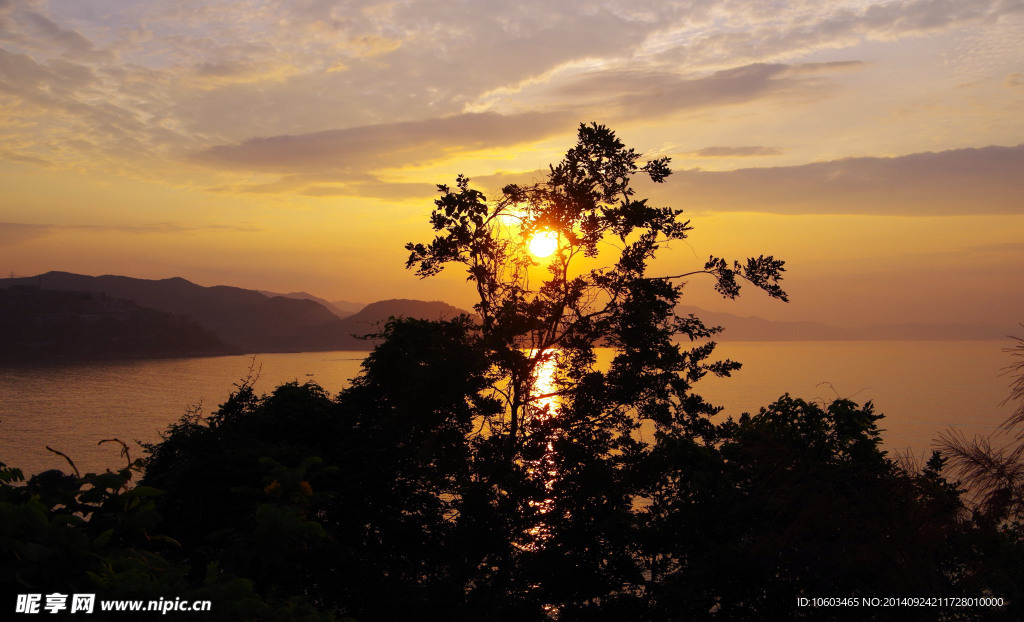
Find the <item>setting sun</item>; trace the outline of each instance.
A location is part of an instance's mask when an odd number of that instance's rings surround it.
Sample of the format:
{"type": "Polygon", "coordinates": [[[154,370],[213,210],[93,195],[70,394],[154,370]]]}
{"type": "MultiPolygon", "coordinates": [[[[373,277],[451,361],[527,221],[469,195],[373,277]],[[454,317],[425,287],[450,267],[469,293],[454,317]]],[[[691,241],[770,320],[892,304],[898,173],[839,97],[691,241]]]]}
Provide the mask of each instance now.
{"type": "Polygon", "coordinates": [[[531,254],[539,258],[549,257],[558,247],[558,236],[556,232],[545,230],[535,232],[528,242],[528,247],[531,254]]]}

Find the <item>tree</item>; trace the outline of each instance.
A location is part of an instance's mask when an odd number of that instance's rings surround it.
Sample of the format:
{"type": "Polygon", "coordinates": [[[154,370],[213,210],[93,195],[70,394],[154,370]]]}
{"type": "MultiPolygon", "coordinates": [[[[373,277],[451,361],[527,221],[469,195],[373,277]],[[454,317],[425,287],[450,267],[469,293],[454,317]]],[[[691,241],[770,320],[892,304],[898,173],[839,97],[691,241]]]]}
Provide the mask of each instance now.
{"type": "Polygon", "coordinates": [[[477,292],[478,327],[479,344],[490,363],[490,395],[498,406],[480,414],[472,444],[485,490],[493,490],[492,507],[503,503],[514,508],[506,523],[518,525],[520,534],[492,568],[516,568],[515,575],[503,578],[506,590],[536,607],[552,607],[577,615],[637,599],[646,569],[635,551],[636,508],[643,495],[638,478],[656,445],[675,435],[699,438],[713,434],[709,417],[718,411],[690,390],[704,374],[728,375],[740,365],[731,361],[709,362],[713,341],[683,349],[678,340],[706,340],[719,331],[693,316],[679,317],[674,312],[687,279],[705,273],[723,297],[736,298],[743,280],[784,301],[787,297],[779,285],[784,263],[768,255],[732,263],[713,256],[699,269],[678,275],[651,276],[648,269],[658,250],[687,238],[691,228],[679,209],[649,206],[646,199],[637,199],[630,180],[641,174],[660,184],[671,174],[666,157],[639,164],[640,154],[628,148],[604,125],[580,125],[577,144],[550,171],[547,181],[528,186],[508,185],[492,203],[460,175],[454,189],[443,184],[430,220],[437,235],[429,244],[408,244],[409,263],[422,278],[436,275],[448,264],[462,264],[477,292]],[[527,250],[527,241],[537,234],[557,236],[558,246],[544,267],[548,276],[538,279],[538,263],[527,250]],[[615,353],[606,371],[598,369],[595,349],[600,344],[615,353]],[[641,439],[643,426],[654,426],[654,444],[641,439]],[[550,416],[551,400],[557,400],[557,416],[550,416]]]}
{"type": "MultiPolygon", "coordinates": [[[[725,620],[788,619],[807,616],[817,619],[867,619],[867,611],[809,610],[796,607],[797,598],[829,593],[858,597],[913,596],[954,596],[973,592],[960,589],[963,559],[955,544],[963,533],[958,518],[960,507],[957,491],[933,470],[915,474],[903,470],[881,450],[880,416],[869,403],[861,407],[845,398],[818,405],[785,395],[765,409],[717,425],[718,442],[709,446],[681,437],[658,448],[654,480],[658,482],[649,508],[646,550],[657,561],[648,596],[659,618],[714,617],[725,620]]],[[[934,619],[933,611],[918,619],[934,619]]]]}
{"type": "Polygon", "coordinates": [[[976,509],[996,522],[1024,522],[1024,338],[1012,337],[1015,343],[1004,350],[1018,360],[1006,367],[1005,372],[1013,376],[1010,394],[1002,404],[1014,401],[1019,402],[1014,411],[1002,424],[997,434],[984,438],[967,439],[960,431],[950,429],[940,435],[940,445],[950,458],[950,470],[966,484],[976,509]],[[1009,433],[1009,438],[998,438],[1009,433]]]}
{"type": "Polygon", "coordinates": [[[1011,337],[1015,342],[1003,350],[1015,358],[1005,369],[1005,373],[1011,376],[1010,393],[1004,402],[1017,401],[1017,406],[996,432],[985,437],[968,438],[960,431],[951,429],[939,435],[939,446],[948,457],[948,472],[960,480],[967,498],[967,509],[971,512],[972,538],[971,546],[976,553],[969,569],[977,586],[1004,597],[1011,603],[1008,613],[1014,619],[1019,619],[1024,611],[1020,604],[1024,594],[1024,481],[1024,337],[1011,337]]]}
{"type": "Polygon", "coordinates": [[[281,385],[268,395],[256,395],[249,379],[213,414],[189,413],[169,429],[163,441],[151,446],[144,483],[167,491],[156,499],[157,509],[168,518],[168,535],[180,542],[194,574],[212,565],[253,579],[257,591],[290,601],[307,597],[321,610],[353,615],[362,621],[408,619],[451,619],[451,609],[463,602],[473,551],[494,546],[500,526],[479,513],[456,524],[454,494],[459,493],[462,511],[472,506],[468,441],[474,415],[493,407],[481,392],[486,365],[463,318],[447,322],[391,321],[382,330],[383,341],[363,363],[364,373],[336,399],[314,383],[281,385]]]}
{"type": "Polygon", "coordinates": [[[600,343],[618,350],[609,378],[650,376],[656,370],[657,383],[672,384],[671,376],[687,371],[695,378],[706,372],[727,373],[735,364],[700,367],[712,348],[695,349],[683,355],[672,338],[702,339],[717,333],[694,317],[677,318],[673,309],[683,293],[682,279],[704,273],[715,277],[715,288],[725,297],[736,298],[742,278],[783,301],[787,297],[779,285],[784,262],[763,256],[732,265],[712,255],[701,270],[673,276],[648,276],[648,265],[660,248],[685,239],[692,227],[680,218],[683,210],[647,206],[647,199],[635,199],[630,179],[640,173],[661,184],[671,173],[666,157],[638,165],[640,154],[628,148],[606,126],[580,124],[577,144],[559,164],[551,167],[548,181],[530,186],[507,185],[492,204],[461,175],[454,190],[443,184],[430,222],[439,233],[429,245],[408,243],[408,267],[415,267],[422,278],[439,273],[447,263],[463,263],[480,299],[474,307],[482,319],[481,334],[497,368],[494,378],[503,382],[504,411],[487,421],[488,430],[506,441],[510,458],[519,450],[530,404],[542,398],[533,392],[537,368],[553,357],[559,365],[559,396],[567,396],[585,383],[594,366],[593,347],[600,343]],[[551,277],[534,286],[533,260],[525,242],[542,231],[557,235],[559,246],[546,267],[551,277]],[[585,258],[604,258],[612,240],[622,244],[611,266],[586,269],[578,265],[585,258]]]}

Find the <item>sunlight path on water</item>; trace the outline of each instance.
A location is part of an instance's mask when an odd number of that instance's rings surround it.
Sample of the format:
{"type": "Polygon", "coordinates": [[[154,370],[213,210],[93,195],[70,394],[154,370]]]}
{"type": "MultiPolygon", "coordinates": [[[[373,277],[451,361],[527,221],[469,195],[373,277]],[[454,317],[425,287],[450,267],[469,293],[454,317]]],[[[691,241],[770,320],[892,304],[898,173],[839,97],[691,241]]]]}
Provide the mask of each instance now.
{"type": "MultiPolygon", "coordinates": [[[[557,350],[552,350],[540,354],[540,361],[536,369],[531,392],[532,399],[527,414],[527,424],[532,428],[542,427],[547,420],[558,415],[559,405],[556,390],[557,350]]],[[[550,431],[542,441],[545,447],[541,457],[527,463],[528,471],[532,477],[542,478],[545,494],[550,495],[558,476],[554,454],[553,443],[556,431],[550,431]]],[[[523,544],[524,550],[537,550],[551,537],[550,528],[541,517],[537,524],[527,530],[528,541],[523,544]]],[[[554,509],[554,498],[547,496],[542,499],[534,499],[529,502],[530,507],[534,507],[542,517],[554,509]]],[[[530,356],[538,355],[535,350],[530,356]]]]}
{"type": "MultiPolygon", "coordinates": [[[[551,527],[544,517],[557,509],[553,491],[559,475],[555,459],[554,443],[560,430],[548,428],[545,424],[559,415],[561,405],[557,395],[558,385],[557,380],[558,350],[549,350],[541,353],[532,350],[530,357],[537,356],[539,361],[535,371],[530,394],[531,400],[526,412],[526,424],[533,434],[544,435],[538,440],[543,447],[541,456],[537,459],[525,462],[529,476],[541,480],[544,492],[541,498],[530,499],[527,505],[537,511],[538,517],[533,525],[525,530],[522,539],[515,545],[525,553],[534,553],[542,550],[553,536],[551,527]]],[[[545,605],[544,609],[550,619],[557,619],[559,611],[555,605],[545,605]]],[[[538,589],[541,585],[535,584],[531,588],[538,589]]]]}

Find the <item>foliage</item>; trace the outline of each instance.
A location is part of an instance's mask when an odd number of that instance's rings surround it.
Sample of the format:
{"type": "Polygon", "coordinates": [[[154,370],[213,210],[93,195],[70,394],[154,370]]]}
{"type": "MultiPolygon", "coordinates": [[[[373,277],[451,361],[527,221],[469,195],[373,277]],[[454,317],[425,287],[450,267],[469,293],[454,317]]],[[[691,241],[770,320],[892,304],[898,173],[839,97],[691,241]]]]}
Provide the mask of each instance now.
{"type": "Polygon", "coordinates": [[[962,432],[950,429],[940,435],[939,444],[948,457],[948,471],[962,482],[967,498],[966,509],[972,513],[973,546],[978,555],[971,571],[979,583],[991,585],[993,590],[1014,602],[1009,613],[1019,618],[1024,614],[1024,609],[1019,604],[1024,598],[1024,529],[1024,359],[1024,338],[1012,337],[1014,344],[1004,350],[1015,359],[1004,369],[1012,378],[1010,394],[1004,402],[1017,401],[1018,405],[995,434],[968,439],[962,432]]]}
{"type": "Polygon", "coordinates": [[[1000,433],[984,438],[968,439],[958,430],[948,430],[940,436],[941,445],[951,458],[951,468],[967,485],[976,509],[994,521],[1019,523],[1024,520],[1024,338],[1013,337],[1014,345],[1004,350],[1016,359],[1005,371],[1013,377],[1010,394],[1004,402],[1017,401],[1018,406],[1002,425],[1000,433]]]}
{"type": "MultiPolygon", "coordinates": [[[[464,488],[470,454],[467,439],[474,413],[492,407],[481,394],[486,360],[474,357],[464,319],[447,322],[393,321],[384,328],[385,341],[363,363],[367,371],[337,400],[312,383],[282,385],[269,395],[257,397],[248,381],[210,417],[186,416],[169,430],[164,441],[151,447],[144,483],[169,490],[159,501],[160,510],[170,518],[173,534],[190,553],[195,569],[213,562],[230,571],[247,573],[262,592],[278,595],[309,594],[320,608],[358,614],[359,620],[446,617],[445,608],[462,599],[462,578],[450,574],[462,571],[464,559],[452,525],[453,495],[464,488]]],[[[496,526],[478,523],[480,539],[488,537],[496,526]]]]}
{"type": "Polygon", "coordinates": [[[481,416],[481,431],[473,439],[478,455],[506,461],[505,472],[535,483],[535,491],[510,492],[521,526],[541,533],[540,539],[520,538],[521,553],[514,561],[522,581],[504,588],[538,607],[549,605],[571,615],[637,599],[646,567],[636,553],[637,472],[657,445],[677,435],[699,436],[708,432],[715,409],[691,392],[691,385],[707,373],[727,375],[739,365],[730,361],[708,362],[714,343],[683,349],[678,340],[704,340],[719,331],[694,317],[675,316],[686,278],[708,273],[722,296],[736,297],[743,279],[780,300],[786,297],[779,285],[784,262],[764,256],[741,263],[711,257],[700,270],[678,275],[650,276],[649,267],[659,249],[686,239],[691,228],[678,209],[651,206],[636,197],[630,180],[640,174],[659,184],[671,174],[666,157],[639,164],[640,156],[603,125],[580,125],[577,145],[551,170],[547,181],[529,186],[507,185],[492,204],[462,176],[453,189],[442,184],[431,222],[437,234],[430,244],[408,244],[409,264],[422,277],[435,275],[448,263],[462,264],[478,292],[479,342],[490,363],[493,394],[501,407],[481,416]],[[545,267],[547,276],[538,283],[538,269],[524,242],[541,230],[557,233],[560,245],[545,267]],[[615,355],[605,371],[597,366],[595,345],[610,347],[615,355]],[[645,425],[655,428],[655,444],[640,439],[645,425]],[[557,398],[557,417],[544,412],[543,404],[557,398]],[[552,375],[544,389],[537,389],[541,373],[552,375]]]}
{"type": "Polygon", "coordinates": [[[155,501],[163,492],[150,486],[130,484],[133,477],[141,471],[142,460],[130,461],[117,472],[91,473],[81,476],[50,470],[34,476],[25,482],[20,470],[0,464],[0,580],[6,604],[14,603],[17,593],[91,593],[104,600],[128,599],[149,601],[161,599],[210,600],[219,619],[304,620],[311,621],[334,619],[318,612],[300,599],[286,601],[266,599],[253,589],[253,582],[211,564],[196,577],[190,577],[188,565],[161,551],[180,552],[178,544],[162,532],[162,518],[155,508],[155,501]]]}
{"type": "Polygon", "coordinates": [[[656,561],[649,593],[655,611],[736,620],[793,617],[796,598],[835,593],[851,596],[949,596],[959,593],[955,541],[962,536],[957,491],[932,475],[903,472],[880,448],[879,418],[869,403],[863,407],[843,399],[819,406],[786,395],[757,414],[719,425],[717,444],[703,446],[681,438],[664,448],[657,465],[659,486],[654,489],[649,509],[649,553],[656,561]],[[700,538],[677,537],[681,533],[700,533],[700,538]]]}
{"type": "Polygon", "coordinates": [[[483,344],[496,367],[495,380],[501,387],[505,409],[486,421],[489,432],[505,440],[509,459],[518,452],[524,420],[529,418],[532,386],[539,366],[553,356],[562,381],[570,383],[558,393],[569,397],[594,368],[593,346],[600,343],[619,350],[607,380],[626,379],[629,384],[650,377],[661,389],[681,393],[671,377],[695,379],[707,371],[724,374],[736,367],[730,363],[711,367],[701,363],[712,348],[681,352],[673,338],[703,339],[718,331],[691,317],[675,317],[673,310],[683,292],[682,278],[702,273],[714,276],[716,289],[728,298],[737,296],[741,278],[785,301],[785,294],[779,286],[784,262],[764,256],[728,267],[726,260],[712,256],[701,270],[681,275],[649,277],[648,266],[660,247],[686,239],[691,226],[680,218],[683,210],[650,207],[645,199],[635,199],[630,179],[641,173],[660,184],[671,174],[666,157],[638,165],[640,155],[628,148],[604,125],[580,125],[577,143],[559,164],[552,166],[548,181],[530,186],[507,185],[493,205],[461,175],[454,190],[443,184],[430,222],[438,234],[428,245],[408,243],[408,263],[422,278],[437,274],[449,263],[463,264],[477,291],[483,344]],[[524,242],[539,231],[555,232],[561,243],[546,267],[549,277],[537,286],[535,264],[524,242]],[[604,258],[613,248],[609,266],[586,268],[582,260],[604,258]]]}

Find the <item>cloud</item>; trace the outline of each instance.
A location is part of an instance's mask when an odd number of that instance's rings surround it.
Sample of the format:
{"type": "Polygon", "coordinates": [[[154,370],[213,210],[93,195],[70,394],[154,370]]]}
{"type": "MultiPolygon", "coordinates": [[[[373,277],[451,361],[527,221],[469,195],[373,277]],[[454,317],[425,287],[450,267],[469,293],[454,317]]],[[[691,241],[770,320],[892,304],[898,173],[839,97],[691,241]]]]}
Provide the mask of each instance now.
{"type": "Polygon", "coordinates": [[[857,71],[863,69],[866,63],[862,61],[852,60],[847,61],[816,62],[793,65],[789,66],[789,73],[794,74],[811,74],[830,73],[832,74],[844,71],[857,71]]]}
{"type": "Polygon", "coordinates": [[[442,158],[457,150],[465,152],[483,149],[504,147],[540,139],[574,126],[571,116],[564,113],[530,113],[506,116],[493,113],[470,113],[445,118],[373,125],[295,135],[284,135],[249,139],[239,144],[214,146],[193,155],[192,160],[214,166],[232,169],[286,173],[337,173],[342,178],[358,178],[375,169],[416,165],[442,158]]]}
{"type": "Polygon", "coordinates": [[[129,225],[47,224],[13,223],[0,222],[0,246],[11,246],[35,239],[66,232],[91,232],[95,233],[110,232],[138,235],[194,233],[201,232],[241,232],[246,233],[263,231],[260,227],[251,224],[231,225],[214,224],[200,225],[188,225],[180,223],[170,222],[129,225]]]}
{"type": "Polygon", "coordinates": [[[387,182],[367,183],[363,182],[331,186],[323,185],[313,185],[305,187],[299,193],[306,196],[321,197],[342,196],[371,198],[388,201],[419,200],[431,199],[436,197],[438,192],[436,184],[422,183],[399,183],[387,182]]]}
{"type": "Polygon", "coordinates": [[[602,97],[610,96],[618,107],[634,114],[661,115],[685,109],[701,108],[748,101],[785,90],[793,83],[785,78],[788,67],[780,64],[754,64],[716,72],[708,77],[692,78],[660,71],[633,71],[599,72],[558,88],[556,92],[560,95],[571,98],[592,94],[602,97]]]}
{"type": "Polygon", "coordinates": [[[688,153],[687,155],[702,157],[756,157],[781,155],[783,152],[779,148],[762,146],[712,146],[688,153]]]}
{"type": "Polygon", "coordinates": [[[146,235],[151,234],[167,234],[209,232],[240,232],[247,233],[263,231],[260,227],[249,224],[234,224],[230,225],[218,224],[190,225],[174,222],[163,222],[134,225],[53,225],[52,228],[56,230],[104,232],[111,232],[146,235]]]}
{"type": "Polygon", "coordinates": [[[0,149],[0,159],[47,168],[54,167],[51,161],[31,155],[20,153],[5,149],[0,149]]]}
{"type": "Polygon", "coordinates": [[[679,112],[778,97],[813,99],[832,92],[836,74],[863,67],[856,60],[797,64],[810,52],[1000,20],[1013,4],[994,0],[923,0],[868,5],[841,0],[793,2],[619,0],[553,3],[546,0],[462,3],[434,0],[413,2],[296,0],[286,3],[240,0],[158,3],[141,0],[95,0],[66,3],[22,0],[0,4],[0,99],[23,152],[62,165],[159,179],[185,152],[212,167],[296,174],[330,170],[338,182],[384,166],[424,163],[440,157],[449,144],[465,151],[487,144],[507,145],[472,114],[494,113],[523,122],[497,120],[498,130],[516,122],[524,142],[572,127],[579,120],[598,118],[616,124],[646,122],[679,112]],[[419,126],[444,125],[441,139],[419,126]]]}
{"type": "Polygon", "coordinates": [[[864,65],[856,60],[835,63],[787,64],[756,63],[719,70],[707,75],[690,75],[674,69],[651,67],[568,67],[537,80],[528,81],[513,88],[500,89],[483,95],[468,108],[476,110],[490,109],[503,111],[572,108],[582,117],[593,116],[593,111],[601,111],[605,118],[611,115],[632,119],[639,117],[649,120],[686,110],[696,110],[749,102],[776,96],[818,97],[832,88],[833,84],[825,74],[859,68],[864,65]]]}
{"type": "Polygon", "coordinates": [[[208,192],[223,194],[242,194],[265,195],[296,194],[311,197],[358,197],[389,201],[430,200],[437,197],[437,185],[432,183],[400,182],[385,181],[370,175],[327,174],[301,174],[284,175],[273,181],[264,183],[238,184],[230,184],[206,188],[208,192]]]}
{"type": "Polygon", "coordinates": [[[677,171],[662,188],[657,188],[653,194],[658,201],[696,211],[742,211],[798,214],[948,215],[1021,214],[1024,195],[1024,144],[1014,147],[991,147],[916,154],[892,158],[854,158],[789,167],[751,168],[725,172],[677,171]]]}
{"type": "Polygon", "coordinates": [[[77,104],[71,99],[74,91],[93,85],[96,79],[95,74],[87,67],[59,59],[45,65],[40,64],[28,55],[12,53],[0,47],[0,92],[10,93],[32,102],[65,109],[77,104]]]}
{"type": "Polygon", "coordinates": [[[716,4],[711,13],[712,22],[691,24],[684,21],[671,25],[653,37],[650,45],[661,62],[686,62],[694,66],[717,66],[740,63],[745,59],[767,61],[787,59],[823,50],[839,49],[870,40],[889,41],[934,34],[971,24],[993,22],[1022,10],[1021,3],[1004,0],[923,0],[896,2],[863,3],[857,8],[846,2],[817,2],[812,9],[801,3],[763,4],[727,0],[716,4]]]}
{"type": "Polygon", "coordinates": [[[10,223],[0,222],[0,247],[13,246],[24,242],[30,240],[47,236],[51,233],[53,227],[49,225],[10,223]]]}
{"type": "Polygon", "coordinates": [[[97,50],[92,42],[85,36],[76,30],[64,28],[56,22],[33,8],[33,2],[6,2],[0,6],[0,41],[5,41],[26,50],[51,55],[55,53],[94,60],[111,58],[108,53],[97,50]]]}
{"type": "Polygon", "coordinates": [[[93,44],[85,37],[76,31],[64,29],[48,18],[35,12],[27,11],[24,15],[24,19],[30,26],[34,40],[42,39],[46,40],[67,52],[78,54],[89,53],[93,48],[93,44]]]}
{"type": "Polygon", "coordinates": [[[111,96],[110,77],[84,64],[60,56],[41,63],[28,54],[11,52],[0,46],[0,105],[4,106],[11,139],[34,153],[37,158],[57,164],[73,161],[77,164],[107,162],[117,158],[121,167],[130,166],[150,156],[167,144],[182,139],[162,125],[150,106],[131,96],[131,88],[111,96]]]}
{"type": "Polygon", "coordinates": [[[199,143],[240,141],[256,135],[309,133],[332,127],[353,127],[409,120],[453,116],[481,92],[536,75],[560,63],[585,57],[628,54],[658,24],[652,15],[657,2],[605,2],[584,8],[533,0],[514,3],[456,3],[430,0],[412,3],[388,3],[360,0],[341,4],[316,0],[276,3],[236,0],[227,2],[149,3],[126,0],[122,9],[108,6],[89,15],[84,9],[61,7],[61,13],[74,15],[96,37],[109,38],[116,27],[114,46],[123,59],[122,67],[145,67],[168,87],[140,98],[149,105],[168,108],[177,125],[188,130],[199,143]],[[148,34],[143,38],[132,35],[142,29],[148,34]]]}

